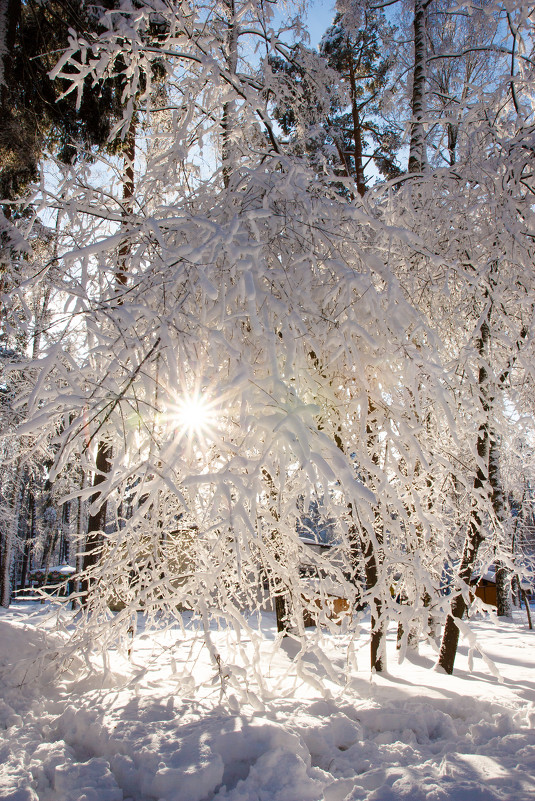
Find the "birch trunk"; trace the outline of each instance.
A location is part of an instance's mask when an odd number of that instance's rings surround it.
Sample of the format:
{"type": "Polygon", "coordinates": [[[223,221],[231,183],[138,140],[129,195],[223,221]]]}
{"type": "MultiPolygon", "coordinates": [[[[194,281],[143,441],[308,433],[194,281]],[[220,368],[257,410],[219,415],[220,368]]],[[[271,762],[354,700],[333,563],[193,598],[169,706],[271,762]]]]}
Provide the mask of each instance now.
{"type": "Polygon", "coordinates": [[[417,173],[422,171],[427,164],[424,121],[426,110],[427,56],[427,23],[429,0],[415,0],[413,25],[414,35],[414,61],[413,82],[411,106],[412,115],[408,169],[409,173],[417,173]]]}
{"type": "MultiPolygon", "coordinates": [[[[232,153],[233,149],[232,140],[235,124],[235,101],[228,101],[223,105],[222,122],[222,151],[223,183],[226,189],[229,185],[234,166],[232,153]]],[[[224,0],[224,6],[226,14],[228,27],[226,33],[225,56],[230,74],[235,75],[238,63],[238,28],[235,19],[235,5],[234,0],[224,0]]]]}

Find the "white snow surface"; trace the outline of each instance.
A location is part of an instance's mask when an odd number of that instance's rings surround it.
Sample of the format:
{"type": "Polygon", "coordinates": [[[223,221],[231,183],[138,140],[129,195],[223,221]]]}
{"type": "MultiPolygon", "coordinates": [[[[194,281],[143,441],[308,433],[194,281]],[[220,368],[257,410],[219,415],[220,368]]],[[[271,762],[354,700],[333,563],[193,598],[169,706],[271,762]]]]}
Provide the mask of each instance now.
{"type": "Polygon", "coordinates": [[[535,633],[527,628],[524,613],[516,612],[513,621],[480,618],[470,622],[481,648],[498,669],[499,678],[489,661],[469,653],[466,641],[462,640],[453,677],[432,670],[436,656],[427,644],[398,664],[394,629],[389,635],[389,673],[373,676],[368,669],[368,639],[365,626],[353,643],[342,635],[325,635],[323,646],[332,657],[323,663],[312,653],[298,655],[298,644],[287,640],[282,648],[269,617],[260,663],[264,688],[261,700],[243,670],[243,694],[238,700],[234,689],[241,681],[236,655],[248,649],[245,639],[231,653],[226,631],[212,631],[213,644],[235,666],[227,672],[223,660],[215,667],[192,625],[159,634],[143,633],[142,620],[129,655],[109,651],[106,670],[77,656],[58,666],[56,649],[66,635],[46,621],[42,609],[19,603],[0,614],[0,800],[5,801],[301,801],[525,801],[535,798],[535,633]],[[233,671],[239,682],[229,683],[226,673],[233,671]]]}

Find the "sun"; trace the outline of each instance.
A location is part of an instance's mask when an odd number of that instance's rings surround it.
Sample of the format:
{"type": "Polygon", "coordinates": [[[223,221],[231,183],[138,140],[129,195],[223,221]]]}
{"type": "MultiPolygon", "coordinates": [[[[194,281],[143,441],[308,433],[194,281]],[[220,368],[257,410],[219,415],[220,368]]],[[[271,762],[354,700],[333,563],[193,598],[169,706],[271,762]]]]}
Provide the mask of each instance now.
{"type": "Polygon", "coordinates": [[[208,400],[199,393],[191,395],[186,395],[177,403],[175,413],[177,426],[186,433],[192,433],[201,434],[206,432],[210,427],[213,422],[214,418],[213,410],[210,406],[208,400]]]}
{"type": "Polygon", "coordinates": [[[180,397],[176,397],[172,405],[168,407],[166,416],[169,424],[180,438],[185,437],[191,440],[197,440],[204,448],[215,432],[217,416],[216,405],[207,393],[200,391],[184,392],[180,397]]]}

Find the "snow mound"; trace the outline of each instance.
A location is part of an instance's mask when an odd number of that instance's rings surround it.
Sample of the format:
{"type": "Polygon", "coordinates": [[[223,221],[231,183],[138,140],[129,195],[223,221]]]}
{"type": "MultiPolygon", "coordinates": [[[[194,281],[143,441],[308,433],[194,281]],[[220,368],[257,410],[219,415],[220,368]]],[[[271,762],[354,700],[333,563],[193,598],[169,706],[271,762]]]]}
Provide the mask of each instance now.
{"type": "Polygon", "coordinates": [[[58,671],[58,666],[54,661],[58,654],[58,647],[61,641],[58,635],[32,625],[16,620],[0,619],[0,639],[2,646],[0,657],[0,687],[9,688],[25,688],[25,692],[38,690],[55,677],[58,671]]]}
{"type": "Polygon", "coordinates": [[[309,750],[298,735],[287,730],[282,725],[253,717],[231,716],[221,710],[215,710],[200,720],[185,721],[162,704],[136,701],[122,710],[122,717],[106,726],[99,722],[95,713],[70,706],[56,721],[52,736],[69,744],[80,759],[100,756],[108,758],[111,771],[126,794],[135,799],[164,799],[168,801],[200,801],[212,797],[222,801],[236,801],[268,798],[272,801],[316,801],[321,798],[325,779],[322,771],[311,767],[309,750]]]}
{"type": "Polygon", "coordinates": [[[103,758],[92,758],[84,762],[78,761],[75,752],[63,743],[44,743],[36,750],[30,763],[30,769],[38,791],[40,801],[123,801],[123,793],[110,769],[108,761],[103,758]]]}

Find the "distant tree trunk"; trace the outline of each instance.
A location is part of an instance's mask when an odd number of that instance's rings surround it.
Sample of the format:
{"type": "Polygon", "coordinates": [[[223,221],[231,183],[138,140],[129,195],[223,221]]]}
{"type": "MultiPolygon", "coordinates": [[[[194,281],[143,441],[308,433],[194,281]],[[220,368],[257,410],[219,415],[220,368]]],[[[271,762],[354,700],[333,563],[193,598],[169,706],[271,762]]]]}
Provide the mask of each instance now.
{"type": "MultiPolygon", "coordinates": [[[[76,546],[77,546],[76,557],[76,573],[74,579],[74,594],[80,593],[81,586],[79,577],[83,569],[83,564],[87,529],[86,510],[86,502],[78,495],[77,511],[76,546]]],[[[86,488],[87,474],[83,469],[80,485],[80,490],[82,491],[86,488]]],[[[72,607],[74,609],[79,605],[79,599],[73,596],[72,607]]]]}
{"type": "MultiPolygon", "coordinates": [[[[50,569],[52,556],[56,548],[59,537],[59,530],[58,532],[57,522],[51,530],[48,535],[45,549],[45,553],[42,564],[44,571],[43,586],[47,586],[50,569]]],[[[44,603],[45,600],[43,596],[40,603],[44,603]]]]}
{"type": "MultiPolygon", "coordinates": [[[[281,580],[280,576],[276,576],[276,584],[280,585],[276,588],[275,603],[275,609],[277,628],[278,633],[288,634],[291,628],[290,621],[291,610],[290,601],[290,594],[288,589],[281,580]]],[[[279,514],[276,503],[276,498],[277,494],[274,481],[270,473],[264,469],[263,474],[269,489],[268,492],[271,499],[270,513],[276,524],[279,520],[279,514]]],[[[275,561],[279,564],[284,565],[284,557],[280,541],[280,534],[277,530],[271,533],[271,540],[275,544],[274,557],[275,561]]]]}
{"type": "Polygon", "coordinates": [[[414,18],[413,22],[414,36],[414,62],[412,96],[411,106],[412,116],[408,168],[409,173],[417,173],[422,171],[427,164],[424,121],[426,110],[427,56],[427,28],[428,6],[432,0],[414,0],[414,18]]]}
{"type": "Polygon", "coordinates": [[[0,605],[6,608],[10,606],[12,591],[11,571],[12,567],[13,550],[18,531],[21,497],[23,468],[18,463],[13,481],[11,505],[11,515],[5,526],[5,533],[1,540],[0,547],[0,605]]]}
{"type": "Polygon", "coordinates": [[[519,590],[521,597],[524,601],[526,608],[529,629],[533,631],[533,624],[532,620],[530,607],[529,603],[529,599],[526,593],[522,587],[519,578],[517,577],[518,580],[519,590]]]}
{"type": "MultiPolygon", "coordinates": [[[[491,437],[491,441],[489,453],[489,482],[491,490],[491,497],[493,510],[496,523],[500,530],[507,532],[509,523],[499,468],[499,449],[496,437],[491,437]]],[[[502,560],[498,559],[495,564],[496,570],[496,582],[497,612],[498,616],[511,617],[512,613],[511,600],[511,571],[502,560]]]]}
{"type": "Polygon", "coordinates": [[[67,564],[69,560],[70,550],[70,529],[71,507],[71,501],[65,501],[62,508],[61,537],[59,556],[59,564],[67,564]]]}
{"type": "MultiPolygon", "coordinates": [[[[123,164],[123,186],[122,223],[124,229],[126,230],[129,219],[133,212],[134,204],[135,178],[136,138],[136,121],[134,115],[130,122],[126,136],[125,141],[123,164]]],[[[116,289],[119,291],[125,287],[127,282],[128,268],[127,260],[130,253],[130,242],[126,237],[119,248],[118,259],[118,265],[115,276],[116,289]]],[[[119,304],[123,300],[119,298],[119,304]]]]}
{"type": "MultiPolygon", "coordinates": [[[[99,561],[102,541],[102,534],[105,530],[107,511],[107,502],[100,499],[99,487],[106,481],[111,468],[111,447],[103,441],[99,441],[96,459],[96,468],[93,483],[93,489],[97,490],[90,496],[90,504],[100,504],[95,512],[89,514],[83,558],[83,568],[84,574],[99,561]]],[[[84,594],[83,604],[87,601],[87,595],[92,584],[90,578],[86,576],[83,580],[81,589],[84,594]]]]}
{"type": "Polygon", "coordinates": [[[456,153],[458,134],[458,128],[459,126],[453,123],[448,123],[447,128],[448,149],[449,157],[449,162],[450,166],[454,166],[456,163],[456,153]]]}
{"type": "Polygon", "coordinates": [[[36,513],[35,484],[31,478],[28,493],[28,511],[30,523],[26,531],[26,536],[24,544],[21,574],[19,588],[24,589],[27,585],[31,562],[31,558],[36,536],[36,513]]]}

